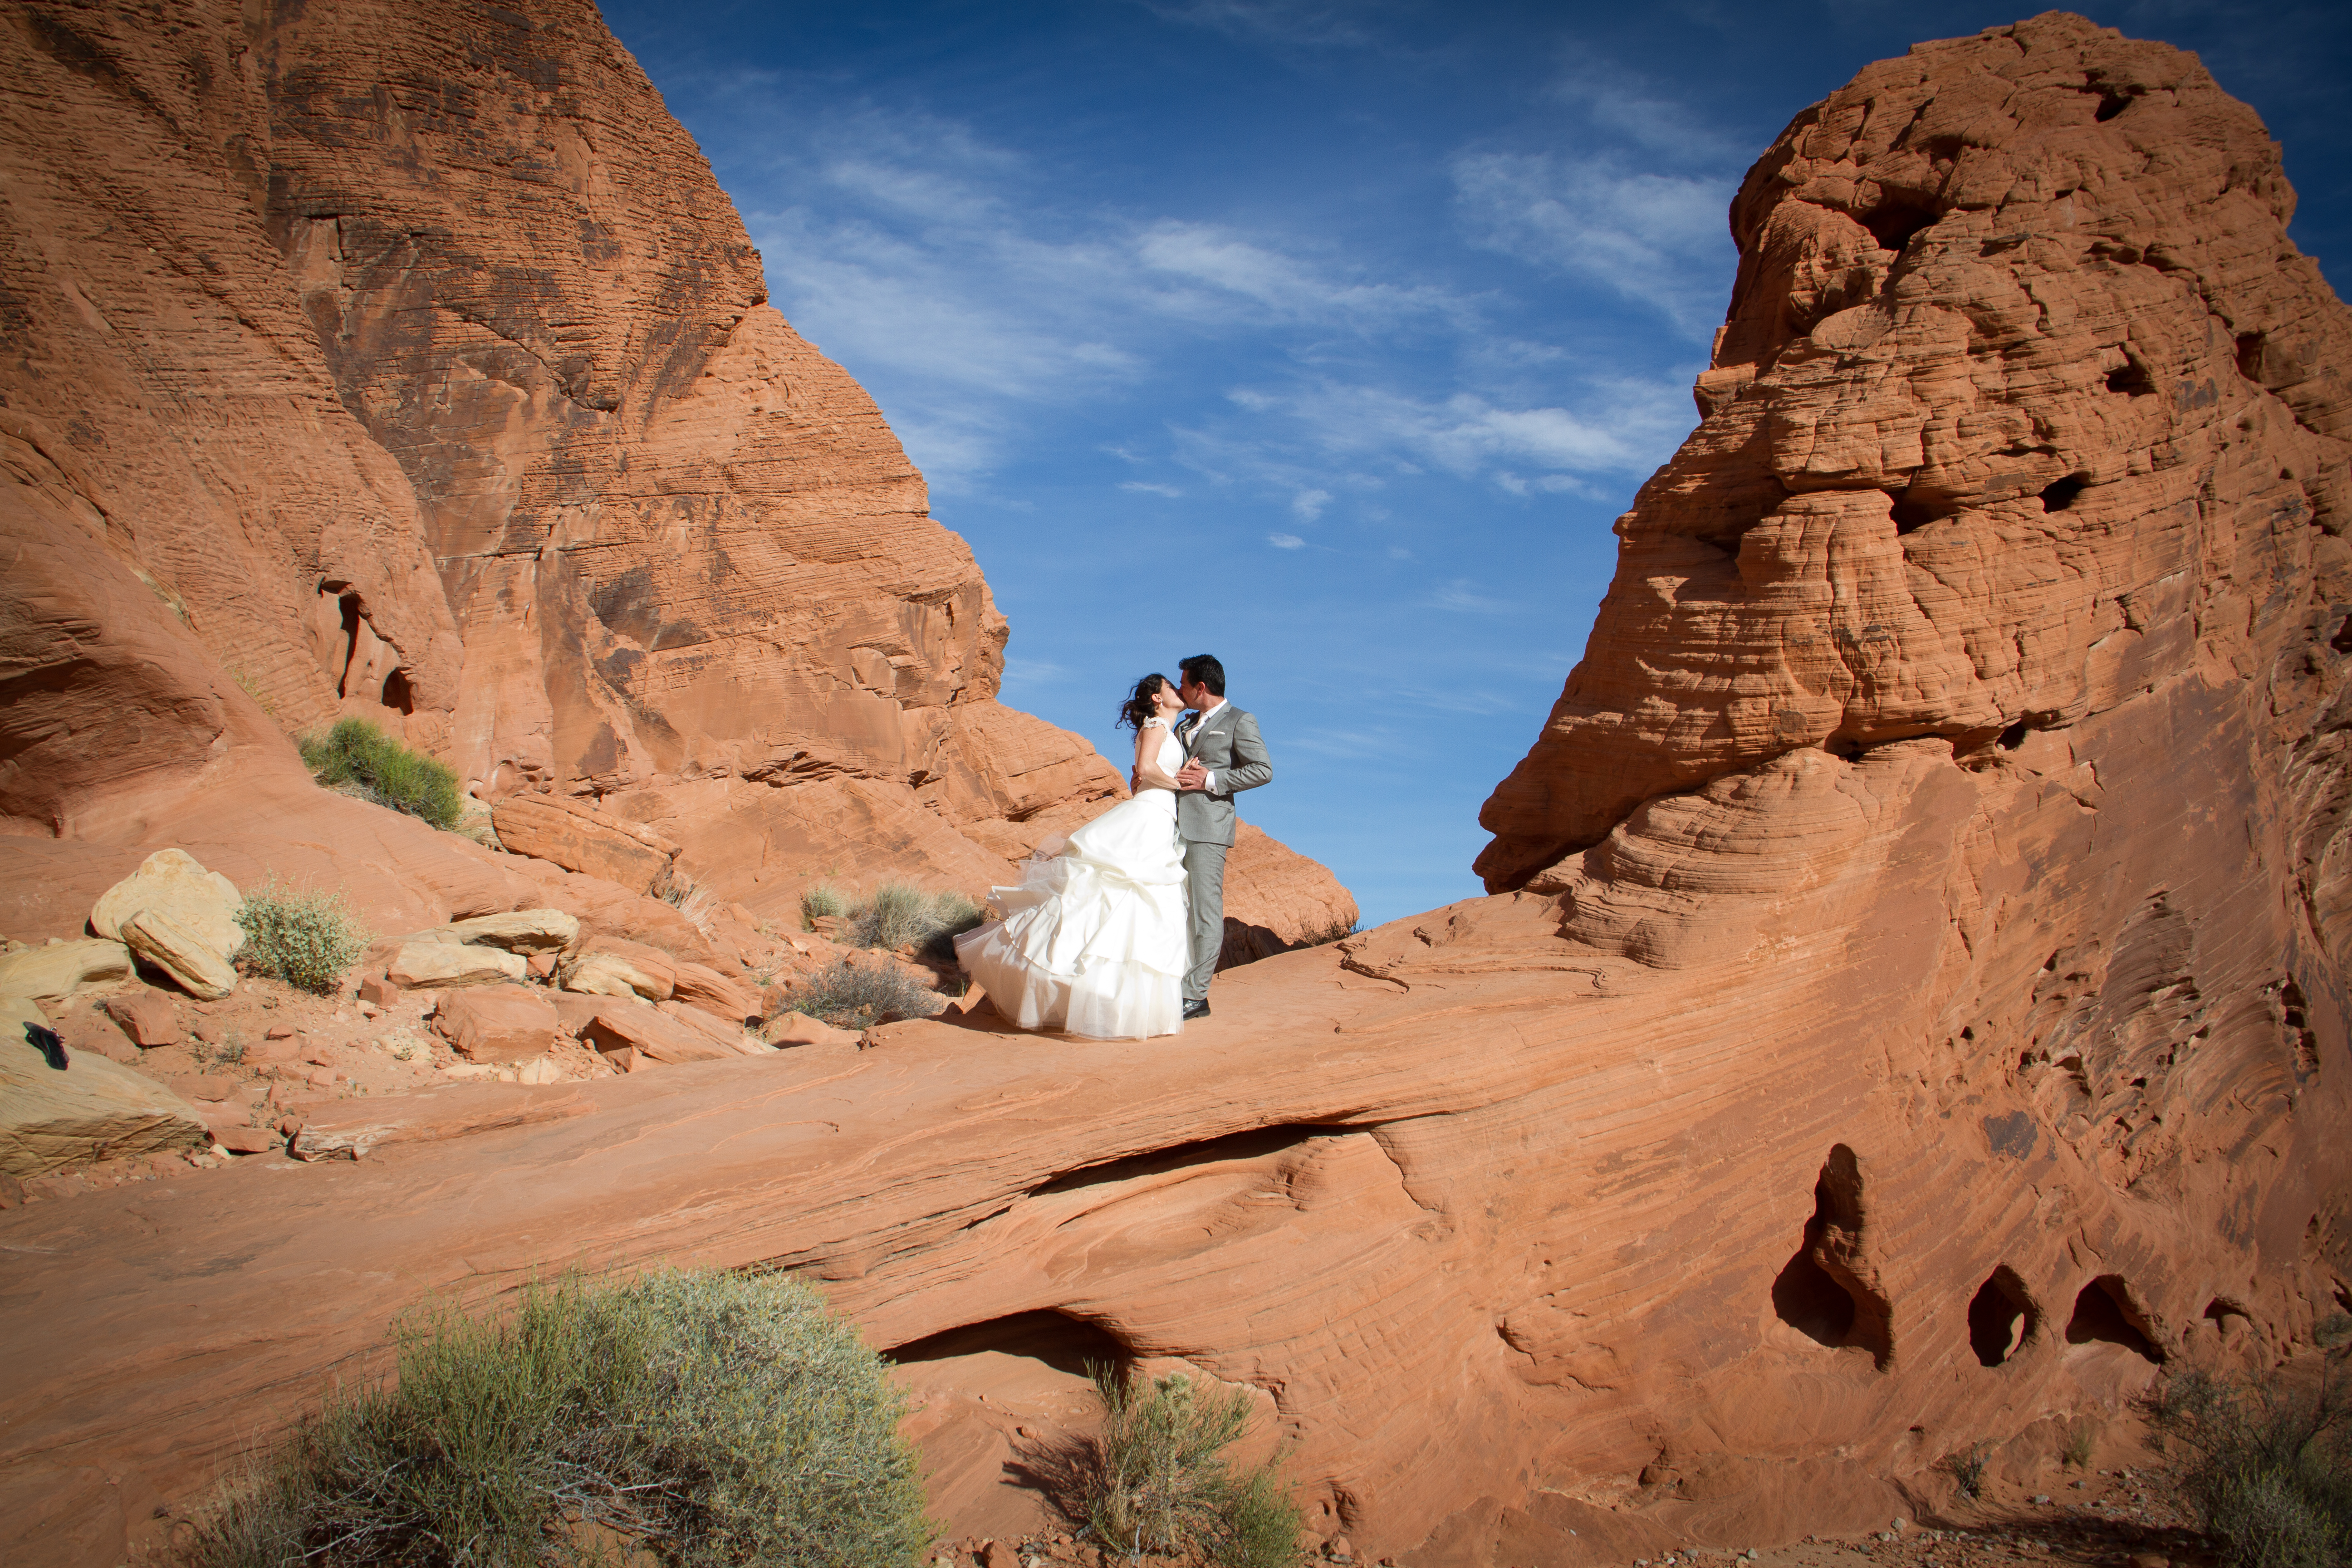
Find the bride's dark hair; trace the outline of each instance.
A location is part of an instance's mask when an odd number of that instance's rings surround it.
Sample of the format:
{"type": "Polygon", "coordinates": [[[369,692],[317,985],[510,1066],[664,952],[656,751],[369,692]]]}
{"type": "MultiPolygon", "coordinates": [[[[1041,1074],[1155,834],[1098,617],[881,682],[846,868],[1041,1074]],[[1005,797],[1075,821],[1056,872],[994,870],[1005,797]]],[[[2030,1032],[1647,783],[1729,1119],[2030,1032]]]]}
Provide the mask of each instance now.
{"type": "Polygon", "coordinates": [[[1155,699],[1160,688],[1171,684],[1165,675],[1155,672],[1140,679],[1135,685],[1129,697],[1122,702],[1118,710],[1118,727],[1139,730],[1144,721],[1155,715],[1157,710],[1155,699]]]}

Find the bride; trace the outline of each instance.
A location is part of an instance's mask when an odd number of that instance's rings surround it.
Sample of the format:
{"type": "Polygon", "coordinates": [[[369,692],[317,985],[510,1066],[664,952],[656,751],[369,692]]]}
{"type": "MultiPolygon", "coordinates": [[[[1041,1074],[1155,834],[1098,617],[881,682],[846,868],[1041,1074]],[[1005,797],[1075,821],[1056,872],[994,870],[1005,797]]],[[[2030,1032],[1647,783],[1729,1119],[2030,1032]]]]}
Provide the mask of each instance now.
{"type": "Polygon", "coordinates": [[[1181,981],[1189,962],[1183,861],[1175,826],[1176,773],[1184,755],[1171,725],[1184,706],[1172,682],[1157,673],[1142,678],[1119,710],[1119,725],[1136,729],[1135,795],[1071,834],[1058,858],[1029,863],[1021,887],[993,889],[1003,917],[954,939],[959,959],[1006,1019],[1025,1029],[1057,1029],[1099,1039],[1177,1034],[1181,1028],[1181,981]]]}

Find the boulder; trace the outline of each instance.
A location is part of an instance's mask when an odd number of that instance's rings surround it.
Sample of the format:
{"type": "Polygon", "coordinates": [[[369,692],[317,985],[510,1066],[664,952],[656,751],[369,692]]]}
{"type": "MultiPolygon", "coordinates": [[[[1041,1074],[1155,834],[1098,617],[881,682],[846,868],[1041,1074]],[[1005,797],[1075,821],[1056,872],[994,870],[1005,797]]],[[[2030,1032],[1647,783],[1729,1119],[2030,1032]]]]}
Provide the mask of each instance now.
{"type": "Polygon", "coordinates": [[[122,942],[102,939],[83,939],[26,949],[0,958],[0,998],[16,997],[55,1003],[71,996],[83,986],[127,979],[131,971],[131,954],[122,942]]]}
{"type": "Polygon", "coordinates": [[[132,912],[121,925],[125,942],[132,952],[166,974],[191,994],[205,1000],[217,1000],[230,995],[237,976],[226,955],[211,944],[210,936],[189,926],[159,907],[149,906],[132,912]]]}
{"type": "Polygon", "coordinates": [[[404,988],[470,986],[523,981],[528,973],[528,964],[522,956],[492,948],[433,941],[410,940],[400,943],[386,963],[385,978],[392,985],[404,988]]]}
{"type": "Polygon", "coordinates": [[[649,828],[606,814],[579,802],[546,795],[511,795],[494,804],[492,826],[501,845],[511,852],[547,860],[566,869],[590,874],[641,894],[649,893],[665,879],[679,846],[649,828]]]}
{"type": "Polygon", "coordinates": [[[275,1152],[283,1140],[274,1128],[246,1126],[214,1128],[213,1132],[214,1143],[234,1153],[247,1154],[275,1152]]]}
{"type": "Polygon", "coordinates": [[[464,1058],[476,1062],[513,1062],[541,1056],[554,1045],[561,1024],[556,1011],[537,990],[517,984],[497,984],[459,990],[441,1001],[433,1026],[464,1058]]]}
{"type": "Polygon", "coordinates": [[[372,976],[360,983],[357,988],[357,996],[360,1001],[380,1007],[389,1007],[399,1000],[403,987],[384,977],[372,976]]]}
{"type": "Polygon", "coordinates": [[[738,1055],[766,1056],[772,1047],[747,1033],[740,1022],[719,1018],[707,1012],[675,1000],[655,1004],[657,1011],[684,1024],[738,1055]]]}
{"type": "Polygon", "coordinates": [[[649,1001],[667,1000],[676,989],[676,964],[669,955],[645,945],[613,937],[591,937],[559,970],[559,984],[569,992],[614,996],[641,996],[649,1001]]]}
{"type": "Polygon", "coordinates": [[[558,909],[541,908],[478,916],[450,923],[440,930],[461,942],[481,944],[527,954],[562,952],[578,938],[581,923],[576,917],[558,909]]]}
{"type": "Polygon", "coordinates": [[[142,987],[108,999],[101,1008],[132,1043],[143,1048],[174,1044],[183,1037],[179,1019],[168,995],[152,988],[142,987]]]}
{"type": "Polygon", "coordinates": [[[0,998],[0,1173],[19,1179],[99,1160],[204,1147],[210,1140],[205,1119],[195,1108],[142,1074],[90,1053],[72,1053],[65,1070],[55,1069],[27,1037],[27,1026],[48,1027],[48,1016],[26,998],[0,998]]]}
{"type": "Polygon", "coordinates": [[[686,962],[675,963],[673,998],[710,1015],[739,1023],[758,1016],[758,1005],[747,991],[707,965],[686,962]]]}
{"type": "Polygon", "coordinates": [[[733,1047],[671,1012],[630,1001],[615,1001],[600,1007],[581,1029],[581,1037],[625,1071],[635,1071],[652,1064],[673,1064],[703,1060],[731,1059],[739,1054],[733,1047]]]}
{"type": "Polygon", "coordinates": [[[207,869],[184,849],[163,848],[148,857],[134,873],[111,886],[96,902],[89,916],[89,928],[101,937],[123,940],[123,924],[142,910],[160,910],[225,959],[235,957],[247,935],[235,918],[243,900],[238,888],[226,877],[207,869]]]}
{"type": "Polygon", "coordinates": [[[785,1012],[770,1020],[761,1031],[761,1037],[776,1047],[838,1044],[855,1046],[861,1037],[857,1031],[838,1028],[821,1020],[798,1012],[785,1012]]]}

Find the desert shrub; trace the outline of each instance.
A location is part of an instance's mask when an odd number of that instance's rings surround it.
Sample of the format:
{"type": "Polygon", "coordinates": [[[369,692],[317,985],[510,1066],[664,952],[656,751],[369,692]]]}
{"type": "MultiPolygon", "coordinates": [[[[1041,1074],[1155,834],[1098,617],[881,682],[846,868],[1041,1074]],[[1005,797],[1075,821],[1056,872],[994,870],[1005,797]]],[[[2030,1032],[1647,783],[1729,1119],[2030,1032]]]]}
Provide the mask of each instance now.
{"type": "Polygon", "coordinates": [[[2061,1449],[2061,1458],[2064,1464],[2078,1469],[2088,1469],[2095,1450],[2096,1429],[2088,1423],[2070,1429],[2061,1449]]]}
{"type": "Polygon", "coordinates": [[[237,958],[250,973],[282,981],[295,988],[323,995],[334,993],[343,973],[361,957],[370,935],[352,916],[340,893],[282,888],[274,877],[261,888],[246,892],[235,918],[247,935],[237,958]]]}
{"type": "Polygon", "coordinates": [[[817,919],[840,916],[848,912],[850,904],[840,890],[826,883],[816,883],[803,889],[801,898],[801,909],[804,921],[812,924],[817,919]]]}
{"type": "Polygon", "coordinates": [[[642,1547],[678,1568],[803,1562],[899,1568],[931,1538],[915,1454],[897,1431],[904,1404],[852,1327],[829,1314],[814,1289],[789,1279],[700,1270],[594,1286],[576,1278],[529,1289],[503,1318],[432,1308],[400,1323],[394,1379],[338,1394],[265,1456],[198,1525],[185,1558],[191,1568],[348,1568],[381,1564],[509,1568],[619,1555],[642,1547]]]}
{"type": "Polygon", "coordinates": [[[1148,1380],[1118,1368],[1089,1366],[1105,1415],[1082,1488],[1088,1523],[1108,1552],[1205,1556],[1230,1568],[1279,1568],[1300,1559],[1301,1513],[1280,1482],[1276,1461],[1238,1470],[1223,1452],[1246,1433],[1251,1404],[1243,1391],[1197,1384],[1179,1373],[1148,1380]]]}
{"type": "Polygon", "coordinates": [[[445,763],[403,746],[363,720],[347,718],[337,722],[324,737],[306,736],[297,742],[305,763],[320,784],[331,786],[357,785],[369,799],[454,832],[464,815],[456,775],[445,763]]]}
{"type": "Polygon", "coordinates": [[[951,890],[929,893],[905,882],[885,882],[854,908],[851,936],[860,946],[894,951],[912,943],[940,958],[953,959],[952,936],[980,925],[986,916],[980,907],[965,895],[951,890]]]}
{"type": "Polygon", "coordinates": [[[2352,1397],[2345,1387],[2346,1361],[2352,1349],[2352,1320],[2337,1313],[2321,1331],[2326,1347],[2315,1387],[2288,1387],[2270,1379],[2228,1381],[2193,1371],[2173,1376],[2144,1406],[2157,1439],[2171,1458],[2171,1479],[2232,1568],[2327,1568],[2352,1557],[2352,1397]]]}
{"type": "Polygon", "coordinates": [[[1937,1467],[1952,1477],[1957,1489],[1962,1496],[1974,1500],[1981,1497],[1988,1461],[1983,1449],[1976,1448],[1964,1453],[1950,1453],[1938,1459],[1937,1467]]]}
{"type": "Polygon", "coordinates": [[[895,965],[885,963],[859,968],[845,961],[799,986],[788,998],[786,1006],[841,1028],[864,1029],[895,1019],[929,1016],[941,1005],[941,999],[895,965]]]}

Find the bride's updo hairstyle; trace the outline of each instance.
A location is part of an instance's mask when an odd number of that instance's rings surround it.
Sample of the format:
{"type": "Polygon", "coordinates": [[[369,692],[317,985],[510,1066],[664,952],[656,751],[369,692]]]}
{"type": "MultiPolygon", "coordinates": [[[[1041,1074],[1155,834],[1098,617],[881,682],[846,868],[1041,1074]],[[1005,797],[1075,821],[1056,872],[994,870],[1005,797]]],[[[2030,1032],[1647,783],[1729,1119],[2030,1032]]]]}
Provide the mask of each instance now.
{"type": "Polygon", "coordinates": [[[1119,707],[1118,727],[1139,730],[1144,721],[1154,716],[1157,710],[1155,700],[1160,689],[1171,684],[1167,676],[1155,672],[1139,679],[1130,695],[1119,707]]]}

